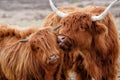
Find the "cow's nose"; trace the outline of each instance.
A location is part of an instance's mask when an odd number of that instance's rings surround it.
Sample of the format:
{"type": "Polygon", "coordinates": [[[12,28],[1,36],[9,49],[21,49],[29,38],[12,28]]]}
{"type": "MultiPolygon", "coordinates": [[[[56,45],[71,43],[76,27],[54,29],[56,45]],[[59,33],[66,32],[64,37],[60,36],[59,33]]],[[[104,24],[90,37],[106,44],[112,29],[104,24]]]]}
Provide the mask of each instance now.
{"type": "Polygon", "coordinates": [[[58,37],[58,43],[63,42],[63,41],[65,38],[66,37],[61,35],[59,36],[58,37]]]}
{"type": "Polygon", "coordinates": [[[53,64],[57,62],[59,58],[59,56],[54,54],[52,55],[50,55],[48,62],[48,63],[53,64]]]}
{"type": "Polygon", "coordinates": [[[57,40],[60,48],[64,50],[70,50],[72,46],[72,42],[73,42],[70,38],[65,36],[59,35],[58,38],[58,40],[57,40]]]}

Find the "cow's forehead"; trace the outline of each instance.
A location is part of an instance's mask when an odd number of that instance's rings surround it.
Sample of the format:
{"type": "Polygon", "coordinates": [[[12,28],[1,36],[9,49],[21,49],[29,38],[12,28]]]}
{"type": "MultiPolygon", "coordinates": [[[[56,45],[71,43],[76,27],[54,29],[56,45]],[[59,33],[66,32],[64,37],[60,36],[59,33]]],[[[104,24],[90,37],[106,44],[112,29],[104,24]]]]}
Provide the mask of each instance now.
{"type": "Polygon", "coordinates": [[[61,24],[65,26],[66,25],[70,25],[68,26],[72,25],[71,26],[75,25],[73,26],[80,25],[88,25],[92,23],[91,16],[91,14],[86,12],[76,12],[69,14],[69,15],[61,20],[61,24]]]}
{"type": "Polygon", "coordinates": [[[63,21],[67,20],[67,22],[69,18],[69,22],[71,19],[71,21],[80,19],[91,18],[91,14],[87,12],[85,12],[81,11],[83,12],[76,11],[78,12],[71,13],[67,16],[62,19],[61,21],[63,21]]]}

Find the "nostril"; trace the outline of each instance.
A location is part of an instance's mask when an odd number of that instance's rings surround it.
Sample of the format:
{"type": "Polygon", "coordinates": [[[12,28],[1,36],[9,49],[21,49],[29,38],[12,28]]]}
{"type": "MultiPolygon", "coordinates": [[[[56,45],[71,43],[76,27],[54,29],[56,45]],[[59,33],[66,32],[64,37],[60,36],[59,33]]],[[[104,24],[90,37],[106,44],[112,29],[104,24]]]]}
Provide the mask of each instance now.
{"type": "Polygon", "coordinates": [[[56,59],[56,55],[52,55],[48,58],[52,61],[54,61],[56,59]]]}
{"type": "Polygon", "coordinates": [[[61,36],[61,39],[65,39],[65,36],[61,36]]]}
{"type": "Polygon", "coordinates": [[[60,56],[54,54],[50,56],[48,62],[49,63],[56,63],[58,61],[59,57],[60,56]]]}
{"type": "Polygon", "coordinates": [[[58,38],[61,42],[64,38],[65,40],[65,36],[58,36],[58,38]]]}

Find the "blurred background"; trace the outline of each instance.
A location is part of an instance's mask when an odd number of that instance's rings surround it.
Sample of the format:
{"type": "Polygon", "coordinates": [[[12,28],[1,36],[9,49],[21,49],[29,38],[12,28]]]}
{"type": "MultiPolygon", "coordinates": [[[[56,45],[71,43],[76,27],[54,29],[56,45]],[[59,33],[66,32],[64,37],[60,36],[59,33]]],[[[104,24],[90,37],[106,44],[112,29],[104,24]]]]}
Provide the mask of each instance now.
{"type": "MultiPolygon", "coordinates": [[[[0,0],[0,23],[8,24],[13,25],[17,25],[21,27],[38,26],[40,26],[43,20],[51,11],[48,0],[0,0]]],[[[66,6],[71,5],[76,5],[80,7],[88,6],[90,5],[94,5],[107,6],[114,0],[53,0],[53,2],[54,2],[56,6],[60,6],[62,5],[66,6]]],[[[118,28],[120,29],[120,1],[118,2],[114,5],[110,11],[113,14],[114,18],[115,21],[118,28]]]]}

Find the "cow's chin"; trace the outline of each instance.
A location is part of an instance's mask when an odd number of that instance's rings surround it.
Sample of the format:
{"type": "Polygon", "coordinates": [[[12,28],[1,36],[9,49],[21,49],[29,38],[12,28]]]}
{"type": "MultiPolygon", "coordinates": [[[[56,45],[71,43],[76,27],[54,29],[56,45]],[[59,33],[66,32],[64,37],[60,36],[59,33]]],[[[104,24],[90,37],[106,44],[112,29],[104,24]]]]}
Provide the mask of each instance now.
{"type": "Polygon", "coordinates": [[[60,48],[67,51],[71,50],[72,46],[72,40],[68,37],[61,35],[59,35],[58,38],[58,43],[60,48]]]}

